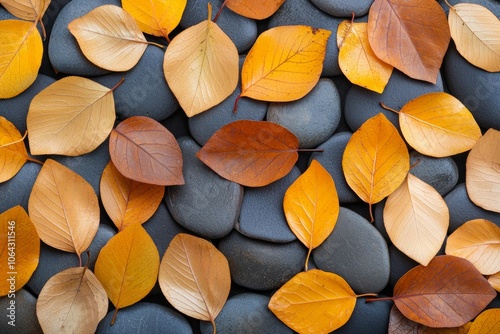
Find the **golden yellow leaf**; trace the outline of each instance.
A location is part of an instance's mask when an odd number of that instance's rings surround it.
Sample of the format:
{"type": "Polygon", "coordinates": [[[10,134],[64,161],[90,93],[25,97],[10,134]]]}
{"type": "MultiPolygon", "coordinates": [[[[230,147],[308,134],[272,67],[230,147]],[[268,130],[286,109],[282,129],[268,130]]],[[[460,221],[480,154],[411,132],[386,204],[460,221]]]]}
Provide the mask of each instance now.
{"type": "Polygon", "coordinates": [[[500,213],[500,131],[493,129],[489,129],[477,142],[469,153],[466,163],[466,187],[468,195],[472,202],[484,209],[500,213]]]}
{"type": "Polygon", "coordinates": [[[91,334],[95,333],[97,326],[107,313],[108,307],[108,298],[102,285],[97,278],[88,268],[82,267],[69,268],[51,277],[45,284],[38,297],[36,307],[37,318],[44,333],[48,334],[53,333],[72,333],[91,334]]]}
{"type": "Polygon", "coordinates": [[[157,280],[159,264],[160,261],[158,251],[152,239],[140,224],[132,224],[111,238],[108,242],[101,250],[98,256],[95,266],[95,274],[103,286],[116,309],[112,322],[114,322],[118,309],[134,304],[143,298],[151,291],[157,280]]]}
{"type": "Polygon", "coordinates": [[[32,154],[57,154],[75,156],[87,153],[92,151],[105,141],[113,128],[116,117],[114,103],[113,90],[103,86],[91,80],[82,77],[70,76],[59,80],[50,85],[35,96],[30,105],[27,117],[28,138],[32,154]]]}
{"type": "Polygon", "coordinates": [[[15,176],[25,163],[30,159],[23,141],[23,138],[16,127],[9,121],[0,115],[0,183],[8,180],[15,176]]]}
{"type": "Polygon", "coordinates": [[[129,179],[124,176],[119,172],[111,161],[110,161],[103,171],[100,183],[100,194],[103,205],[108,215],[120,231],[132,224],[141,224],[147,221],[156,211],[164,196],[165,187],[161,186],[143,183],[129,179]]]}
{"type": "Polygon", "coordinates": [[[36,79],[41,63],[43,52],[43,46],[41,37],[34,23],[20,20],[2,20],[0,23],[0,99],[10,98],[19,94],[29,87],[36,79]]]}
{"type": "Polygon", "coordinates": [[[489,334],[500,333],[500,308],[493,308],[484,311],[476,317],[477,318],[473,321],[468,333],[471,334],[489,334]]]}
{"type": "Polygon", "coordinates": [[[122,8],[126,11],[136,20],[138,27],[144,32],[156,36],[162,36],[168,39],[168,34],[177,27],[181,19],[188,0],[122,0],[122,8]]]}
{"type": "Polygon", "coordinates": [[[75,252],[78,256],[88,248],[98,229],[100,216],[99,211],[99,206],[96,194],[90,184],[79,175],[63,165],[51,159],[47,159],[38,175],[29,198],[28,207],[31,219],[42,241],[48,245],[67,252],[75,252]]]}
{"type": "Polygon", "coordinates": [[[210,20],[211,14],[211,7],[209,4],[209,19],[186,29],[177,35],[168,46],[165,54],[163,67],[166,81],[188,117],[198,114],[218,104],[228,97],[235,90],[238,81],[239,63],[238,52],[233,42],[215,23],[210,20]]]}
{"type": "Polygon", "coordinates": [[[446,254],[464,258],[471,262],[478,270],[481,274],[486,275],[494,274],[500,271],[500,227],[493,223],[485,219],[476,219],[467,222],[458,228],[448,237],[445,252],[446,254]]]}
{"type": "Polygon", "coordinates": [[[453,155],[470,150],[481,136],[481,131],[469,110],[457,99],[451,95],[443,92],[435,92],[422,95],[406,103],[399,112],[399,121],[401,130],[404,137],[407,141],[414,149],[423,154],[434,157],[444,157],[453,155]]]}
{"type": "Polygon", "coordinates": [[[242,90],[240,97],[244,96],[259,100],[281,102],[292,101],[301,98],[311,91],[317,83],[322,72],[327,42],[332,31],[319,29],[308,26],[280,26],[268,30],[260,34],[244,61],[242,72],[242,90]]]}
{"type": "Polygon", "coordinates": [[[316,160],[313,160],[308,168],[287,190],[284,196],[283,205],[285,216],[289,226],[292,231],[303,244],[309,249],[305,265],[306,272],[308,268],[308,262],[312,249],[317,247],[328,237],[335,227],[339,213],[339,201],[335,184],[333,179],[326,169],[316,160]]]}
{"type": "Polygon", "coordinates": [[[393,67],[379,59],[374,53],[368,41],[367,26],[366,22],[355,23],[345,20],[339,24],[337,32],[337,42],[339,45],[339,67],[350,82],[378,93],[382,93],[392,73],[393,67]]]}
{"type": "Polygon", "coordinates": [[[383,212],[384,224],[387,232],[391,240],[396,247],[406,255],[422,265],[426,266],[439,251],[447,234],[447,230],[449,225],[449,211],[445,202],[439,193],[431,186],[409,173],[405,180],[387,199],[383,212]]]}
{"type": "Polygon", "coordinates": [[[226,302],[231,286],[231,281],[228,262],[224,255],[209,242],[204,239],[181,233],[173,238],[162,259],[158,278],[161,290],[171,305],[184,314],[197,319],[209,321],[215,326],[215,319],[226,302]]]}
{"type": "Polygon", "coordinates": [[[345,280],[341,277],[333,273],[326,272],[316,269],[299,273],[282,286],[271,298],[268,307],[279,319],[296,332],[303,333],[329,333],[344,325],[350,318],[356,303],[356,295],[345,280]]]}
{"type": "Polygon", "coordinates": [[[50,4],[52,0],[0,0],[0,4],[4,6],[6,10],[10,12],[13,15],[21,19],[29,21],[33,21],[40,20],[50,4]]]}
{"type": "Polygon", "coordinates": [[[383,114],[379,114],[367,120],[351,137],[345,148],[342,160],[342,168],[348,184],[361,199],[370,205],[370,216],[371,214],[371,205],[376,203],[388,196],[399,187],[404,180],[409,170],[409,154],[405,143],[394,126],[383,114]]]}
{"type": "Polygon", "coordinates": [[[469,3],[460,3],[450,7],[448,21],[452,38],[454,41],[458,52],[468,61],[472,64],[485,70],[491,72],[496,72],[500,71],[500,20],[490,11],[481,5],[469,3]]]}
{"type": "Polygon", "coordinates": [[[261,20],[269,17],[274,14],[285,1],[286,0],[226,0],[226,6],[233,11],[240,15],[253,19],[261,20]]]}
{"type": "Polygon", "coordinates": [[[0,270],[4,279],[0,280],[0,296],[6,296],[22,288],[28,281],[37,267],[39,262],[40,248],[40,239],[34,226],[25,210],[20,206],[16,206],[0,214],[0,270]]]}
{"type": "Polygon", "coordinates": [[[500,272],[498,272],[488,277],[488,281],[493,288],[498,292],[500,292],[500,272]]]}

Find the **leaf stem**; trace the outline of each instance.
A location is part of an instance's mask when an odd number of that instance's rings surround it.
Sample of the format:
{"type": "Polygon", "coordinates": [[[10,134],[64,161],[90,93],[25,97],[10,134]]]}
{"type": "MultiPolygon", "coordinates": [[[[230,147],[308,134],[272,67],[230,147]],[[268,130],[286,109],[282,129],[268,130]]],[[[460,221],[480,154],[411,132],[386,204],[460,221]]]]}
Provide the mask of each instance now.
{"type": "Polygon", "coordinates": [[[394,299],[394,297],[383,297],[381,298],[369,298],[365,299],[365,302],[384,301],[389,301],[387,300],[393,301],[394,299]]]}
{"type": "Polygon", "coordinates": [[[235,100],[234,106],[233,109],[233,113],[236,113],[238,108],[238,104],[241,97],[242,97],[240,93],[235,100]]]}
{"type": "Polygon", "coordinates": [[[372,206],[372,203],[369,203],[369,208],[370,220],[372,224],[374,221],[372,206]]]}
{"type": "Polygon", "coordinates": [[[226,5],[227,0],[224,0],[223,4],[222,4],[217,13],[213,21],[215,23],[216,23],[223,9],[226,5]]]}
{"type": "Polygon", "coordinates": [[[387,110],[391,111],[398,114],[401,112],[399,111],[398,111],[389,107],[386,106],[383,102],[379,102],[379,105],[383,108],[387,110]]]}
{"type": "Polygon", "coordinates": [[[216,326],[215,321],[214,319],[210,319],[210,321],[213,327],[213,331],[212,334],[216,334],[217,330],[216,332],[216,326]]]}
{"type": "Polygon", "coordinates": [[[11,145],[12,145],[22,142],[26,137],[28,132],[26,131],[25,130],[25,134],[19,139],[12,142],[1,145],[0,144],[0,148],[7,147],[11,145]]]}
{"type": "Polygon", "coordinates": [[[305,262],[305,266],[304,267],[305,271],[308,271],[308,264],[310,256],[312,249],[312,247],[309,247],[305,262]]]}
{"type": "Polygon", "coordinates": [[[413,163],[410,167],[410,170],[417,166],[421,161],[420,159],[417,159],[414,164],[413,163]]]}
{"type": "MultiPolygon", "coordinates": [[[[146,44],[152,45],[160,48],[163,49],[165,48],[165,46],[161,44],[149,41],[147,41],[146,44]]],[[[168,37],[168,35],[166,36],[168,37]]],[[[167,39],[168,42],[168,38],[167,39]]]]}
{"type": "Polygon", "coordinates": [[[110,324],[111,326],[114,325],[117,315],[118,311],[118,308],[115,308],[115,310],[110,324]]]}
{"type": "Polygon", "coordinates": [[[27,160],[32,162],[37,163],[41,165],[43,165],[43,162],[37,159],[31,157],[27,157],[27,160]]]}
{"type": "Polygon", "coordinates": [[[82,267],[82,261],[81,254],[77,253],[77,254],[79,261],[79,267],[82,267]]]}
{"type": "Polygon", "coordinates": [[[306,149],[304,148],[300,149],[301,148],[297,149],[297,152],[324,152],[324,149],[320,149],[316,148],[312,149],[306,149]]]}
{"type": "Polygon", "coordinates": [[[123,76],[118,83],[113,87],[112,86],[111,91],[113,91],[121,85],[125,79],[123,76]]]}
{"type": "Polygon", "coordinates": [[[357,298],[368,297],[368,296],[372,297],[376,297],[379,295],[375,293],[366,293],[364,294],[356,295],[357,298]]]}

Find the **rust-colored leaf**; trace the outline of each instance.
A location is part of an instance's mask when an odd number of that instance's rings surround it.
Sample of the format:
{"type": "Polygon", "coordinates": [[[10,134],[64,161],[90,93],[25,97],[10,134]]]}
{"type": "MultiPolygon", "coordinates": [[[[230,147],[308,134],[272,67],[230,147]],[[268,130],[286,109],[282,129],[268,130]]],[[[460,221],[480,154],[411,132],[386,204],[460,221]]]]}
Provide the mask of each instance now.
{"type": "Polygon", "coordinates": [[[286,0],[226,0],[226,6],[233,11],[240,15],[253,19],[261,20],[269,17],[274,14],[285,1],[286,0]]]}
{"type": "Polygon", "coordinates": [[[477,334],[500,333],[500,308],[492,308],[494,309],[489,309],[482,312],[473,322],[468,333],[471,334],[477,334]]]}
{"type": "Polygon", "coordinates": [[[221,176],[229,180],[246,186],[255,187],[267,185],[285,176],[292,168],[298,158],[298,148],[299,142],[296,136],[284,127],[271,122],[261,121],[240,120],[227,124],[213,134],[196,156],[213,170],[221,176]]]}
{"type": "Polygon", "coordinates": [[[22,167],[30,158],[23,141],[23,138],[16,127],[9,121],[0,115],[0,182],[4,182],[10,179],[16,175],[22,167]]]}
{"type": "Polygon", "coordinates": [[[4,6],[6,10],[10,12],[13,15],[21,19],[29,21],[34,21],[38,20],[40,21],[51,2],[51,0],[0,0],[0,4],[4,6]]]}

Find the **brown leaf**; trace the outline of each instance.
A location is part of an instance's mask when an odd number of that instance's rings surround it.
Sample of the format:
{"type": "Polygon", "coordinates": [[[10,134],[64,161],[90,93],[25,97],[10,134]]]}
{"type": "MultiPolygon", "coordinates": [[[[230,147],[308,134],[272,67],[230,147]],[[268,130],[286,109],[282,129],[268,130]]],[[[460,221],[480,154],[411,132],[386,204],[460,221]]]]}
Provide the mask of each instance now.
{"type": "Polygon", "coordinates": [[[23,138],[16,127],[9,121],[0,115],[0,182],[4,182],[15,176],[23,166],[30,158],[23,141],[23,138]]]}
{"type": "Polygon", "coordinates": [[[274,14],[285,1],[286,0],[227,0],[226,5],[231,10],[240,15],[253,19],[261,20],[269,17],[274,14]]]}

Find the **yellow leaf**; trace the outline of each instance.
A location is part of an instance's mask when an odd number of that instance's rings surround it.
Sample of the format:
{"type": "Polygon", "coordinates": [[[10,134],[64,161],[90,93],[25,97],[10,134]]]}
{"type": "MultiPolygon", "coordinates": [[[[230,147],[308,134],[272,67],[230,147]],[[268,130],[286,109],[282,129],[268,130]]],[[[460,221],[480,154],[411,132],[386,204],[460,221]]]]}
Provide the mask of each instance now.
{"type": "Polygon", "coordinates": [[[356,303],[356,295],[345,280],[341,277],[335,274],[316,269],[299,273],[282,286],[271,298],[268,307],[279,319],[296,332],[301,333],[329,333],[344,325],[350,318],[356,303]]]}
{"type": "Polygon", "coordinates": [[[148,43],[132,16],[125,11],[120,7],[112,5],[105,5],[96,8],[83,16],[76,19],[68,24],[68,28],[75,37],[83,53],[91,62],[100,67],[112,71],[126,71],[135,66],[142,56],[146,49],[148,43]]]}
{"type": "Polygon", "coordinates": [[[468,333],[471,334],[477,334],[500,333],[500,308],[493,308],[484,311],[476,317],[477,318],[473,321],[468,333]]]}
{"type": "MultiPolygon", "coordinates": [[[[208,19],[181,32],[171,41],[165,53],[163,68],[166,80],[170,88],[178,100],[182,108],[188,117],[198,114],[218,104],[228,97],[235,90],[238,81],[239,59],[237,49],[231,40],[215,23],[208,19]]],[[[209,4],[209,19],[211,16],[211,8],[209,4]]]]}
{"type": "Polygon", "coordinates": [[[133,224],[123,230],[110,239],[106,245],[102,248],[98,256],[95,266],[95,274],[104,287],[111,301],[116,308],[112,323],[114,322],[118,309],[134,304],[143,298],[151,291],[157,280],[159,263],[159,255],[156,246],[151,238],[140,224],[133,224]]]}
{"type": "Polygon", "coordinates": [[[0,116],[0,182],[7,181],[17,174],[17,173],[27,161],[29,157],[21,135],[18,130],[13,124],[3,117],[0,116]]]}
{"type": "Polygon", "coordinates": [[[166,251],[161,262],[159,276],[159,284],[163,293],[171,305],[184,314],[199,320],[209,321],[215,326],[215,319],[226,302],[231,285],[231,281],[228,262],[224,255],[209,242],[203,239],[182,233],[174,237],[166,251]]]}
{"type": "Polygon", "coordinates": [[[498,292],[500,292],[500,272],[498,272],[488,277],[488,281],[493,288],[498,292]]]}
{"type": "Polygon", "coordinates": [[[38,175],[29,198],[28,207],[31,218],[42,241],[48,245],[67,252],[75,252],[78,256],[88,248],[96,233],[99,225],[99,204],[93,189],[81,176],[59,163],[51,159],[47,159],[38,175]]]}
{"type": "Polygon", "coordinates": [[[108,307],[108,299],[105,290],[97,278],[88,268],[82,267],[76,267],[67,269],[53,276],[46,282],[39,295],[37,300],[36,309],[37,317],[44,333],[72,333],[91,334],[95,333],[97,326],[107,313],[108,307]]]}
{"type": "Polygon", "coordinates": [[[253,19],[261,20],[269,17],[274,14],[285,1],[286,0],[227,0],[226,5],[228,8],[240,15],[253,19]]]}
{"type": "Polygon", "coordinates": [[[4,296],[20,289],[28,282],[39,263],[40,247],[40,240],[36,230],[25,210],[20,206],[16,206],[0,214],[0,271],[5,279],[0,280],[0,296],[4,296]]]}
{"type": "Polygon", "coordinates": [[[451,35],[456,45],[458,52],[468,61],[472,64],[485,70],[491,72],[496,72],[500,71],[500,20],[490,11],[481,5],[469,3],[461,3],[454,6],[450,7],[448,21],[450,28],[451,35]]]}
{"type": "Polygon", "coordinates": [[[393,67],[380,60],[374,53],[368,41],[367,26],[366,22],[355,23],[345,20],[339,24],[337,32],[337,39],[339,46],[339,67],[350,82],[378,93],[382,93],[392,73],[393,67]]]}
{"type": "Polygon", "coordinates": [[[280,26],[268,30],[260,34],[247,56],[244,62],[242,70],[242,90],[240,97],[246,96],[258,100],[280,102],[293,101],[301,98],[311,91],[317,83],[322,72],[327,42],[332,31],[305,26],[280,26]]]}
{"type": "Polygon", "coordinates": [[[411,174],[408,174],[404,182],[388,197],[383,211],[384,225],[391,240],[396,247],[406,255],[422,265],[426,266],[439,251],[447,234],[447,230],[449,225],[449,211],[445,202],[439,193],[432,187],[411,174]]]}
{"type": "Polygon", "coordinates": [[[342,168],[348,184],[361,199],[370,205],[370,216],[371,214],[371,205],[376,203],[388,196],[399,187],[404,180],[409,170],[409,154],[405,143],[394,126],[383,114],[379,114],[367,120],[351,137],[345,148],[342,160],[342,168]]]}
{"type": "Polygon", "coordinates": [[[339,201],[335,184],[333,179],[326,169],[316,160],[313,159],[309,167],[287,190],[284,196],[283,206],[286,219],[291,230],[297,237],[309,249],[306,261],[305,268],[306,272],[308,268],[308,262],[312,249],[318,247],[330,234],[333,230],[336,224],[339,212],[339,201]]]}
{"type": "Polygon", "coordinates": [[[51,0],[0,0],[0,4],[4,6],[6,10],[10,12],[13,15],[21,19],[29,21],[33,21],[40,20],[50,4],[51,0]]]}
{"type": "Polygon", "coordinates": [[[181,19],[188,0],[121,0],[123,9],[133,16],[136,21],[138,26],[143,32],[156,36],[162,36],[168,39],[168,34],[177,27],[181,19]]]}
{"type": "Polygon", "coordinates": [[[165,187],[161,186],[143,183],[126,178],[119,172],[111,161],[110,161],[103,171],[100,183],[100,194],[103,205],[108,215],[120,231],[132,224],[141,224],[147,221],[156,211],[164,196],[165,187]]]}
{"type": "Polygon", "coordinates": [[[59,80],[47,87],[35,96],[30,105],[27,117],[28,138],[32,154],[57,154],[75,156],[91,152],[101,144],[108,136],[113,128],[116,117],[112,90],[88,79],[81,77],[70,76],[59,80]]]}
{"type": "Polygon", "coordinates": [[[471,262],[478,270],[481,274],[486,275],[494,274],[500,271],[500,227],[493,223],[485,219],[475,219],[465,223],[457,229],[448,237],[445,252],[446,254],[464,258],[471,262]]]}
{"type": "Polygon", "coordinates": [[[400,127],[404,137],[413,148],[422,154],[434,157],[444,157],[453,155],[470,150],[481,136],[481,131],[469,110],[457,99],[451,95],[443,92],[436,92],[422,95],[408,102],[399,112],[399,119],[400,127]]]}
{"type": "Polygon", "coordinates": [[[36,79],[41,63],[43,52],[43,46],[41,37],[34,23],[25,21],[15,20],[2,20],[0,23],[0,99],[10,98],[19,94],[28,88],[36,79]]]}
{"type": "Polygon", "coordinates": [[[466,187],[468,195],[473,203],[485,209],[500,213],[500,131],[493,129],[489,129],[477,142],[468,155],[466,163],[466,187]]]}

